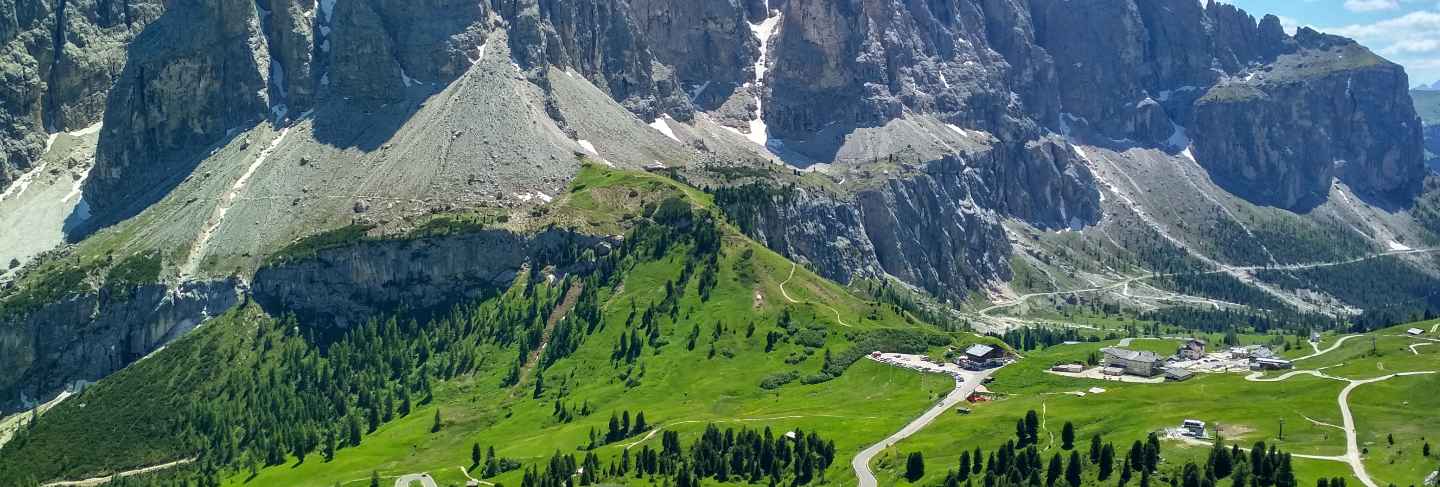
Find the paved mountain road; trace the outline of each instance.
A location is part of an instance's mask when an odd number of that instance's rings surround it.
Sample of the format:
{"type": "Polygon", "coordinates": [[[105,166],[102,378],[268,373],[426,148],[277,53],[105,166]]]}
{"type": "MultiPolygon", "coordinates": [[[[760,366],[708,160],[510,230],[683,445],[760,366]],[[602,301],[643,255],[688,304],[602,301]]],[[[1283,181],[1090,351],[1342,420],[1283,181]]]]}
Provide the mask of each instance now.
{"type": "MultiPolygon", "coordinates": [[[[1393,256],[1440,252],[1440,247],[1381,252],[1351,259],[1303,264],[1293,264],[1277,266],[1221,266],[1216,269],[1194,273],[1198,275],[1224,273],[1232,274],[1270,270],[1303,270],[1330,267],[1361,262],[1384,257],[1393,256]]],[[[994,304],[979,311],[979,315],[987,317],[996,310],[1017,306],[1029,300],[1037,297],[1076,294],[1095,292],[1110,292],[1135,282],[1160,277],[1171,277],[1176,275],[1193,273],[1166,273],[1161,274],[1127,277],[1106,285],[1060,291],[1033,293],[1021,295],[1011,300],[994,304]]],[[[1434,328],[1440,328],[1439,324],[1434,328]]]]}
{"type": "Polygon", "coordinates": [[[937,404],[887,438],[863,450],[853,458],[851,463],[859,481],[859,487],[878,487],[878,482],[869,465],[875,456],[888,447],[916,433],[957,404],[963,401],[979,387],[983,380],[999,369],[990,369],[982,372],[962,372],[963,381],[957,381],[954,389],[937,404]]]}

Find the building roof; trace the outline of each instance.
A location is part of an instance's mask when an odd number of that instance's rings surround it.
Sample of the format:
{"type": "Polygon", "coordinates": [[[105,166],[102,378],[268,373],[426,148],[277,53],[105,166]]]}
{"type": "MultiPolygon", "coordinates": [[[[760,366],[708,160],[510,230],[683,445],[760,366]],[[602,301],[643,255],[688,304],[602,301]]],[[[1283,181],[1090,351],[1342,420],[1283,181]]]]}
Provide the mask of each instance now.
{"type": "Polygon", "coordinates": [[[1191,371],[1186,369],[1175,367],[1170,367],[1165,369],[1165,376],[1181,379],[1187,378],[1193,375],[1191,371]]]}
{"type": "Polygon", "coordinates": [[[995,348],[991,346],[983,344],[974,344],[967,348],[964,353],[967,355],[981,357],[987,356],[993,352],[995,348]]]}
{"type": "Polygon", "coordinates": [[[1408,334],[1415,335],[1420,335],[1424,333],[1424,330],[1423,330],[1419,328],[1409,328],[1407,331],[1408,334]]]}
{"type": "Polygon", "coordinates": [[[1101,350],[1108,356],[1111,356],[1125,360],[1145,362],[1155,362],[1160,361],[1160,357],[1156,353],[1148,351],[1139,351],[1115,347],[1108,347],[1101,350]]]}

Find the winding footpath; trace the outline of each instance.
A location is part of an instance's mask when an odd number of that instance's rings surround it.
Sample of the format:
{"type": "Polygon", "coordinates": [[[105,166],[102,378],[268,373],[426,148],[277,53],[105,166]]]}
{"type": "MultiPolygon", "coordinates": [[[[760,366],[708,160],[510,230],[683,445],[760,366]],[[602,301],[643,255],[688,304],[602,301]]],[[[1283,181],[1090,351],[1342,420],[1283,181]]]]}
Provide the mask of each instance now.
{"type": "Polygon", "coordinates": [[[963,380],[957,380],[954,389],[933,407],[889,437],[863,450],[853,458],[851,465],[856,474],[859,487],[878,487],[878,482],[870,467],[870,463],[876,455],[890,446],[916,433],[957,404],[963,401],[979,387],[985,379],[995,372],[999,368],[978,372],[962,372],[963,380]]]}
{"type": "Polygon", "coordinates": [[[89,487],[102,485],[110,482],[115,479],[145,474],[168,469],[193,462],[195,458],[188,458],[166,463],[120,472],[105,476],[73,481],[60,481],[43,484],[39,487],[89,487]]]}
{"type": "MultiPolygon", "coordinates": [[[[797,300],[790,296],[784,286],[794,277],[798,264],[792,261],[792,268],[787,278],[778,285],[783,297],[789,302],[793,304],[803,304],[808,303],[797,300]]],[[[807,302],[815,305],[826,308],[834,314],[838,323],[843,326],[848,327],[852,326],[846,323],[842,318],[838,309],[828,305],[816,302],[807,302]]]]}
{"type": "Polygon", "coordinates": [[[1314,353],[1294,359],[1292,362],[1296,362],[1320,356],[1328,353],[1340,347],[1345,342],[1351,339],[1363,336],[1361,335],[1348,335],[1340,337],[1335,343],[1324,349],[1320,349],[1318,344],[1314,342],[1309,342],[1313,350],[1314,348],[1314,353]]]}

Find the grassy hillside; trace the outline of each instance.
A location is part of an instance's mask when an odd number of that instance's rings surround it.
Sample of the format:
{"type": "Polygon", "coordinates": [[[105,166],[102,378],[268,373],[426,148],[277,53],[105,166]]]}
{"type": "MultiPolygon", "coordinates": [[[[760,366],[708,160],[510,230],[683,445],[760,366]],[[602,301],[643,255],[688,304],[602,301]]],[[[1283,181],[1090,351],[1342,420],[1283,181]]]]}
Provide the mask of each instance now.
{"type": "MultiPolygon", "coordinates": [[[[1293,454],[1337,456],[1345,452],[1345,434],[1339,429],[1314,423],[1342,424],[1336,396],[1347,383],[1340,380],[1301,375],[1274,382],[1246,381],[1246,373],[1204,374],[1183,383],[1142,384],[1070,378],[1044,372],[1052,364],[1082,362],[1101,347],[1116,345],[1115,341],[1052,346],[1026,355],[1026,359],[1000,370],[990,388],[1003,395],[1001,400],[973,405],[971,415],[945,415],[921,433],[899,444],[876,461],[894,485],[928,485],[938,483],[957,462],[961,454],[978,447],[988,451],[1016,438],[1016,422],[1032,409],[1040,414],[1042,425],[1038,447],[1043,459],[1062,450],[1062,424],[1074,424],[1077,448],[1085,456],[1091,436],[1098,435],[1122,448],[1154,431],[1178,426],[1182,419],[1199,419],[1220,427],[1226,440],[1246,448],[1260,440],[1293,454]],[[903,458],[911,452],[921,452],[928,466],[924,480],[908,484],[901,477],[903,458]],[[1091,387],[1105,388],[1103,393],[1089,393],[1091,387]],[[1278,438],[1283,420],[1284,439],[1278,438]]],[[[1368,471],[1380,484],[1416,485],[1440,463],[1440,457],[1422,455],[1425,442],[1438,443],[1429,433],[1440,427],[1430,395],[1416,393],[1436,386],[1439,374],[1395,378],[1361,387],[1349,397],[1368,471]]],[[[1429,330],[1437,321],[1387,328],[1346,340],[1330,353],[1296,362],[1296,370],[1321,369],[1329,375],[1350,379],[1371,379],[1399,372],[1440,369],[1440,350],[1433,346],[1408,347],[1426,341],[1400,336],[1411,325],[1429,330]]],[[[1210,448],[1174,440],[1164,440],[1161,476],[1179,477],[1178,468],[1187,461],[1204,462],[1210,448]]],[[[1356,483],[1347,465],[1333,461],[1296,458],[1293,465],[1300,485],[1314,485],[1319,478],[1344,477],[1356,483]]],[[[1131,347],[1170,354],[1177,343],[1173,340],[1136,340],[1131,347]]],[[[1332,335],[1319,345],[1324,350],[1337,341],[1332,335]]],[[[1298,351],[1287,354],[1298,359],[1298,351]]]]}
{"type": "MultiPolygon", "coordinates": [[[[542,470],[557,451],[582,457],[593,452],[603,466],[661,444],[662,432],[676,432],[684,446],[696,441],[708,425],[816,433],[835,444],[835,459],[815,481],[842,486],[854,481],[845,459],[891,432],[952,387],[952,380],[855,360],[875,348],[923,353],[948,344],[995,340],[962,333],[941,333],[893,306],[864,301],[745,238],[715,217],[707,195],[663,177],[588,167],[547,218],[557,224],[576,214],[602,231],[629,228],[623,245],[607,256],[582,255],[595,261],[592,273],[551,280],[535,271],[431,321],[416,323],[403,316],[377,316],[373,323],[337,334],[249,305],[217,318],[171,346],[109,378],[45,415],[0,454],[0,476],[33,482],[89,476],[193,457],[191,475],[237,485],[327,486],[367,477],[429,472],[444,483],[462,483],[475,443],[522,466],[488,480],[518,486],[530,466],[542,470]],[[643,413],[651,429],[591,448],[591,430],[606,433],[611,414],[643,413]]],[[[467,231],[467,225],[438,223],[406,238],[467,231]]]]}

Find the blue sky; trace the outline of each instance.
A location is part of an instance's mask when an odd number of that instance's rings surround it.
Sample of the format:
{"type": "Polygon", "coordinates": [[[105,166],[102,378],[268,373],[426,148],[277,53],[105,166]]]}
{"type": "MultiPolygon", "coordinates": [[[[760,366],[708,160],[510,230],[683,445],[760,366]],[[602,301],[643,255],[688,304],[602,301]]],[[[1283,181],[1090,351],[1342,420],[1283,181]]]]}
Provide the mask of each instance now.
{"type": "Polygon", "coordinates": [[[1269,13],[1277,15],[1291,32],[1298,26],[1308,26],[1320,31],[1354,38],[1384,57],[1405,66],[1412,85],[1433,83],[1440,79],[1440,0],[1221,0],[1241,7],[1257,18],[1269,13]]]}

